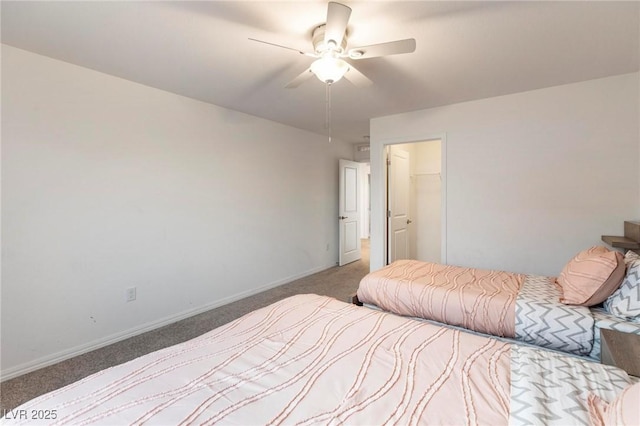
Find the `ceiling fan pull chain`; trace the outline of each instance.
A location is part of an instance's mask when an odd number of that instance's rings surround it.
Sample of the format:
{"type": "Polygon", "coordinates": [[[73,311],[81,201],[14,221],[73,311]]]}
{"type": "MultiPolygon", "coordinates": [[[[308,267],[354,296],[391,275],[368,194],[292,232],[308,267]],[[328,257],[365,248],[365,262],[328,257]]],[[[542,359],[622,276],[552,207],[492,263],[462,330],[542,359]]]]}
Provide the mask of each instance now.
{"type": "Polygon", "coordinates": [[[326,115],[325,126],[328,130],[328,134],[329,142],[333,141],[332,140],[331,117],[331,83],[330,81],[326,83],[326,115]]]}

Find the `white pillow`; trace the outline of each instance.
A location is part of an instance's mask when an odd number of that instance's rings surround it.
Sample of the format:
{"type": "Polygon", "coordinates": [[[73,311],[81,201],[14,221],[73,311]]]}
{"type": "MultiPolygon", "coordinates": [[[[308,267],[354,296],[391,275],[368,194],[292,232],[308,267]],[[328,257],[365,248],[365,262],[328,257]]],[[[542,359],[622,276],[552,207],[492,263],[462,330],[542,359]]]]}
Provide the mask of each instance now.
{"type": "Polygon", "coordinates": [[[610,313],[618,317],[628,319],[632,319],[636,317],[640,317],[640,255],[629,250],[625,255],[625,263],[627,267],[624,279],[620,286],[604,303],[604,308],[610,313]]]}
{"type": "Polygon", "coordinates": [[[627,266],[636,261],[640,260],[640,254],[638,254],[630,250],[625,253],[624,257],[624,261],[627,266]]]}

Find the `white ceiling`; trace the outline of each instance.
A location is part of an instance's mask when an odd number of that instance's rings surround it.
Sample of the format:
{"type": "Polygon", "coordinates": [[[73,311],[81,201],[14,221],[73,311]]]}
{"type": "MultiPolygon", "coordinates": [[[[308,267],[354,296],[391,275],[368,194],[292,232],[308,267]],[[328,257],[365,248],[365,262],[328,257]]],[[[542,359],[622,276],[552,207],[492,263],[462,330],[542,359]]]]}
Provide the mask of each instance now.
{"type": "MultiPolygon", "coordinates": [[[[639,67],[639,2],[566,2],[342,1],[353,9],[348,27],[350,47],[415,37],[418,46],[414,53],[352,62],[375,83],[372,87],[358,88],[343,79],[332,86],[332,125],[334,137],[351,143],[363,142],[369,130],[369,118],[637,71],[639,67]]],[[[313,59],[287,50],[247,40],[254,38],[311,52],[311,31],[326,20],[326,1],[243,1],[155,2],[1,1],[1,35],[3,43],[175,93],[325,135],[325,86],[315,78],[292,90],[283,86],[309,66],[313,59]]]]}

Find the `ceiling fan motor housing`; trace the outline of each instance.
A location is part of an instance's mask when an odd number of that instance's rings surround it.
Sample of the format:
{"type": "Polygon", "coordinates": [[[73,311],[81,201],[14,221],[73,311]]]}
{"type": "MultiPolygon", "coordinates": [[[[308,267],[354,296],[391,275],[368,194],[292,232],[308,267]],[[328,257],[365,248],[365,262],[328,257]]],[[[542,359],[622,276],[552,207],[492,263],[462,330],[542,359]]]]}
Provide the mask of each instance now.
{"type": "Polygon", "coordinates": [[[325,43],[325,35],[326,23],[317,27],[313,30],[312,37],[312,41],[314,48],[314,52],[320,56],[324,53],[331,51],[340,55],[344,54],[347,44],[347,33],[345,32],[343,39],[339,42],[335,40],[336,44],[335,46],[325,43]]]}

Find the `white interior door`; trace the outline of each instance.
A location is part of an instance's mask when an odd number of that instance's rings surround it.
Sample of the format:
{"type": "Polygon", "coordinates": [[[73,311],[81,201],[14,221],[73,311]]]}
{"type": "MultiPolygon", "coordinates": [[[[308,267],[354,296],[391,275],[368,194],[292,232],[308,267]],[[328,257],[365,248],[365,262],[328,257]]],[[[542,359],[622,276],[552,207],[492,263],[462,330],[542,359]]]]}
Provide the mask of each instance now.
{"type": "Polygon", "coordinates": [[[339,266],[361,259],[360,225],[360,208],[358,200],[359,194],[359,163],[341,159],[339,161],[339,214],[338,218],[339,222],[339,266]]]}
{"type": "Polygon", "coordinates": [[[400,259],[410,259],[409,243],[410,243],[408,228],[411,222],[410,215],[410,157],[409,152],[396,147],[391,145],[387,164],[388,190],[388,263],[400,259]]]}

